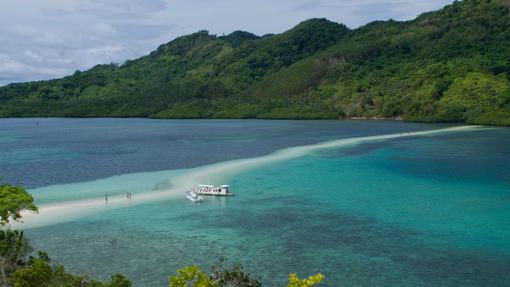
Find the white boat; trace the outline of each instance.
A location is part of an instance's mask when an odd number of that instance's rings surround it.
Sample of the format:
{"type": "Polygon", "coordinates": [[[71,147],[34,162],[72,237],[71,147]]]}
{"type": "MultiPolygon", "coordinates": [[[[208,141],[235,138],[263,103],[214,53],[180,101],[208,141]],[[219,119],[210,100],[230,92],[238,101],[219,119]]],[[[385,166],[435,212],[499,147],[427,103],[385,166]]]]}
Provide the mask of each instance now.
{"type": "Polygon", "coordinates": [[[187,198],[193,202],[199,202],[203,201],[203,197],[196,193],[192,191],[189,191],[185,194],[187,198]]]}
{"type": "Polygon", "coordinates": [[[213,185],[198,185],[197,187],[192,189],[191,191],[199,195],[206,196],[233,196],[234,194],[229,190],[230,186],[228,185],[215,186],[213,185]]]}

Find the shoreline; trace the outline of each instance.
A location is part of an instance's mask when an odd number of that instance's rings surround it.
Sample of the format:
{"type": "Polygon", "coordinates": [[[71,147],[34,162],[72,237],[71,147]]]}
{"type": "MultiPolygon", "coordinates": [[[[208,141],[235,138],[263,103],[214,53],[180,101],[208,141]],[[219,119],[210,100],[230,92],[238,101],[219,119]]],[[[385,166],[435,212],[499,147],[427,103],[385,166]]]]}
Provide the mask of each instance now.
{"type": "Polygon", "coordinates": [[[343,118],[341,119],[354,120],[375,120],[373,121],[379,120],[398,121],[406,122],[402,116],[392,117],[382,117],[374,116],[370,117],[362,116],[360,117],[349,117],[343,118]]]}
{"type": "MultiPolygon", "coordinates": [[[[289,117],[275,118],[253,117],[246,118],[240,117],[237,118],[233,117],[216,118],[212,117],[207,118],[203,117],[197,117],[193,118],[187,117],[164,118],[136,116],[131,117],[129,116],[34,116],[4,117],[0,116],[0,120],[5,119],[129,119],[152,120],[177,120],[181,121],[204,120],[240,120],[275,121],[350,121],[348,120],[357,121],[382,121],[405,122],[412,123],[435,124],[465,125],[471,125],[464,122],[440,122],[418,121],[411,121],[405,120],[402,116],[392,117],[362,117],[328,118],[309,118],[305,117],[299,118],[289,117]]],[[[490,124],[477,124],[475,125],[492,126],[505,126],[490,124]]]]}
{"type": "Polygon", "coordinates": [[[387,121],[409,123],[434,124],[440,124],[456,126],[470,125],[496,127],[510,127],[510,125],[499,124],[477,123],[455,122],[433,121],[424,121],[406,120],[403,116],[392,117],[364,116],[356,117],[334,118],[309,118],[305,117],[301,118],[291,118],[293,117],[285,118],[271,118],[255,117],[245,118],[241,117],[237,118],[232,117],[218,118],[211,117],[207,118],[201,117],[189,118],[191,117],[162,118],[135,116],[132,117],[128,116],[31,116],[9,117],[4,117],[0,116],[0,120],[5,119],[129,119],[152,120],[176,120],[181,121],[204,120],[240,120],[275,121],[350,121],[387,121]]]}

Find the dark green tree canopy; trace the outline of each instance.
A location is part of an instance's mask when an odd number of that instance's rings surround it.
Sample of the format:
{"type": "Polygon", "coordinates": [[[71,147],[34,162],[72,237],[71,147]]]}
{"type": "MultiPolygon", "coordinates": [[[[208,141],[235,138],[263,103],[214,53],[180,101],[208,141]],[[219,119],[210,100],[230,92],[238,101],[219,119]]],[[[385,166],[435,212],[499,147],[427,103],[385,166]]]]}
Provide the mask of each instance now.
{"type": "Polygon", "coordinates": [[[7,183],[0,183],[0,224],[3,225],[8,224],[10,220],[20,220],[22,215],[19,213],[23,210],[27,210],[37,212],[38,208],[36,206],[33,201],[33,197],[23,188],[18,186],[13,186],[7,183]]]}

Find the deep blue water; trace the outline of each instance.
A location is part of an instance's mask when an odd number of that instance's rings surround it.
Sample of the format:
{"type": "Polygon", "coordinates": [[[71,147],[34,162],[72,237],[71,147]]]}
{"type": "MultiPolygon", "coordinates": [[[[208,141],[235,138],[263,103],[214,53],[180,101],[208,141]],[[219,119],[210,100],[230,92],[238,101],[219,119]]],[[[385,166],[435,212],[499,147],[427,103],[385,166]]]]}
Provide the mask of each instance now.
{"type": "Polygon", "coordinates": [[[121,119],[48,119],[30,118],[26,119],[0,119],[0,171],[10,182],[32,187],[84,181],[129,173],[188,168],[232,159],[258,156],[289,146],[296,146],[324,141],[331,139],[357,136],[429,129],[433,125],[378,122],[357,122],[353,121],[340,124],[336,121],[293,121],[219,120],[171,120],[121,119]]]}
{"type": "MultiPolygon", "coordinates": [[[[266,286],[283,286],[288,273],[297,272],[302,276],[321,271],[328,277],[323,286],[510,286],[510,156],[510,128],[495,128],[371,142],[355,146],[315,151],[304,156],[243,171],[230,177],[229,182],[236,193],[234,198],[209,200],[199,205],[194,205],[181,198],[147,203],[126,208],[106,210],[68,222],[29,229],[27,233],[37,247],[47,250],[56,261],[69,266],[70,270],[103,278],[114,272],[124,272],[139,286],[166,286],[167,276],[176,269],[189,264],[198,264],[206,270],[220,255],[241,263],[249,271],[260,276],[266,286]]],[[[233,159],[260,156],[285,147],[298,146],[335,139],[442,128],[446,126],[379,121],[174,121],[94,119],[9,119],[0,121],[0,173],[12,182],[29,186],[39,202],[46,203],[101,196],[106,191],[121,194],[127,190],[143,192],[168,181],[190,168],[233,159]]]]}

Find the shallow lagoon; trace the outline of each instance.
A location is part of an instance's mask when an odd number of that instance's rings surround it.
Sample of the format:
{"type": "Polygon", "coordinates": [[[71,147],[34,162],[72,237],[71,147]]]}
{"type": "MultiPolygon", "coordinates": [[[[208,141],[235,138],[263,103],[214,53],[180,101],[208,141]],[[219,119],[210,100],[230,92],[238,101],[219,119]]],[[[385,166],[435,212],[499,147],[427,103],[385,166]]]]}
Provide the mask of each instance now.
{"type": "MultiPolygon", "coordinates": [[[[303,275],[320,271],[327,275],[326,286],[508,286],[510,282],[510,228],[506,225],[510,214],[510,129],[496,128],[416,137],[407,137],[312,152],[304,156],[247,170],[228,179],[237,194],[234,198],[209,200],[197,206],[182,198],[145,203],[117,209],[105,207],[92,214],[71,221],[26,230],[38,247],[47,250],[56,261],[65,264],[73,271],[104,277],[113,272],[123,271],[139,286],[165,286],[167,275],[182,266],[195,263],[208,268],[219,255],[243,263],[250,272],[260,275],[267,286],[282,286],[288,273],[297,272],[303,275]]],[[[8,179],[29,186],[40,204],[99,197],[105,193],[122,195],[127,191],[134,193],[134,200],[144,192],[164,189],[172,184],[172,179],[195,167],[235,159],[261,156],[282,148],[311,144],[336,139],[434,129],[446,126],[392,122],[350,121],[164,121],[139,120],[9,119],[0,121],[0,170],[8,179]]],[[[216,183],[225,180],[211,176],[210,181],[216,183]]]]}

